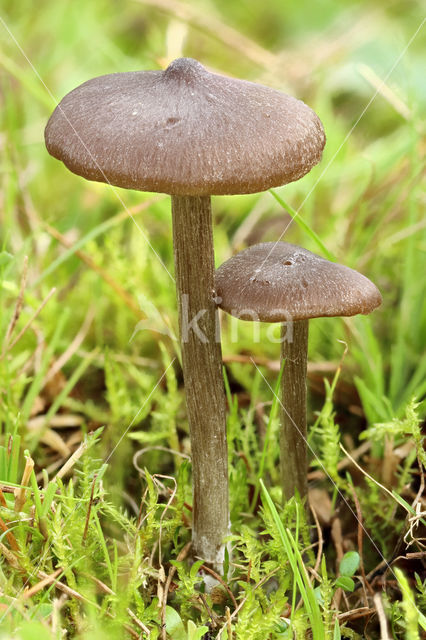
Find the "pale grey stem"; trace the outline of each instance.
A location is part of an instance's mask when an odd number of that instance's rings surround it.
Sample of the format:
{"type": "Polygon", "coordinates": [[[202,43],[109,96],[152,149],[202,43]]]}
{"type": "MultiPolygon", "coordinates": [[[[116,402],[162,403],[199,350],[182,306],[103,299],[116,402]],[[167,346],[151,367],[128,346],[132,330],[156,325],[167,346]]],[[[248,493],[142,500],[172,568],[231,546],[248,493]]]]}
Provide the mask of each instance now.
{"type": "Polygon", "coordinates": [[[286,341],[287,327],[283,323],[282,330],[281,355],[285,362],[282,380],[281,437],[280,436],[281,473],[283,493],[283,501],[290,499],[297,490],[301,498],[307,497],[307,430],[306,407],[306,384],[308,340],[308,320],[293,321],[292,341],[286,341]]]}
{"type": "Polygon", "coordinates": [[[191,441],[193,484],[193,552],[215,566],[219,570],[223,568],[224,550],[224,538],[229,532],[228,482],[225,396],[222,369],[222,358],[220,341],[217,337],[217,310],[214,298],[214,253],[210,196],[172,196],[173,234],[176,282],[178,298],[183,371],[191,441]]]}

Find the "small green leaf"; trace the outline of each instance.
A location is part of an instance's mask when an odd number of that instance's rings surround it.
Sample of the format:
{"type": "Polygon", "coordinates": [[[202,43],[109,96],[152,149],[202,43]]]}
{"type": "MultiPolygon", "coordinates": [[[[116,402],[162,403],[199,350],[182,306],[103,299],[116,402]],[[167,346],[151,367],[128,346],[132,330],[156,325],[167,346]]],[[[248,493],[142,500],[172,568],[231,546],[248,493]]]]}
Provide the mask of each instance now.
{"type": "Polygon", "coordinates": [[[223,568],[223,576],[226,583],[228,578],[229,565],[230,561],[228,548],[226,544],[225,547],[224,561],[223,568]]]}
{"type": "Polygon", "coordinates": [[[341,640],[341,635],[340,628],[337,617],[335,620],[335,622],[333,634],[333,640],[341,640]]]}
{"type": "Polygon", "coordinates": [[[175,640],[187,640],[187,635],[182,621],[177,611],[170,606],[166,606],[166,626],[167,634],[175,640]]]}
{"type": "MultiPolygon", "coordinates": [[[[197,575],[200,568],[203,565],[204,561],[202,560],[198,560],[200,561],[196,561],[192,566],[190,570],[190,577],[194,579],[197,575]]],[[[200,579],[201,581],[201,576],[200,579]]]]}
{"type": "Polygon", "coordinates": [[[340,576],[336,581],[335,583],[336,587],[341,587],[344,591],[353,592],[355,585],[354,581],[348,576],[340,576]]]}
{"type": "Polygon", "coordinates": [[[196,626],[193,621],[189,620],[188,623],[188,633],[187,640],[201,640],[202,638],[208,631],[209,630],[207,626],[202,626],[198,628],[196,626]]]}
{"type": "Polygon", "coordinates": [[[35,621],[26,621],[21,624],[18,632],[15,638],[19,638],[19,640],[32,640],[37,637],[40,640],[51,640],[52,637],[50,633],[47,628],[42,625],[41,622],[35,621]]]}
{"type": "Polygon", "coordinates": [[[321,592],[321,588],[318,586],[314,588],[314,595],[316,600],[320,605],[324,605],[324,602],[323,597],[321,592]]]}
{"type": "Polygon", "coordinates": [[[45,602],[46,603],[42,603],[38,606],[37,615],[38,618],[47,618],[52,615],[54,608],[52,604],[45,602]]]}
{"type": "Polygon", "coordinates": [[[355,551],[348,551],[343,557],[340,563],[339,567],[339,571],[342,576],[353,576],[359,568],[360,562],[360,558],[359,554],[355,551]]]}

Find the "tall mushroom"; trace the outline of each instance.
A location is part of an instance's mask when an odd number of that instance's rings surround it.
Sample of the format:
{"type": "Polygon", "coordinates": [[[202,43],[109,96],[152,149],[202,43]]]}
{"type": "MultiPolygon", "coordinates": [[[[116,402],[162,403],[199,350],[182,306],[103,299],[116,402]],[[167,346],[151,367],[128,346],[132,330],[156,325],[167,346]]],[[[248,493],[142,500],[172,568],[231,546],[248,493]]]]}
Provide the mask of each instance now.
{"type": "Polygon", "coordinates": [[[183,58],[173,61],[165,71],[146,71],[119,73],[93,78],[69,93],[56,108],[47,125],[45,135],[47,150],[78,175],[124,188],[169,193],[172,197],[173,237],[184,379],[191,439],[193,474],[193,545],[195,553],[219,567],[224,556],[223,538],[228,534],[229,521],[225,405],[220,344],[216,337],[216,309],[214,301],[214,260],[210,195],[253,193],[296,180],[305,174],[320,160],[325,140],[322,126],[314,111],[296,99],[264,86],[211,73],[195,60],[183,58]]]}
{"type": "Polygon", "coordinates": [[[331,262],[295,245],[281,242],[254,245],[230,258],[217,269],[215,280],[219,306],[228,313],[241,319],[282,323],[281,344],[281,356],[285,361],[282,379],[282,401],[280,447],[281,471],[283,499],[288,499],[294,495],[296,490],[303,499],[307,494],[307,459],[306,380],[309,319],[318,317],[347,316],[369,313],[382,303],[381,293],[371,281],[356,271],[342,265],[331,262]]]}

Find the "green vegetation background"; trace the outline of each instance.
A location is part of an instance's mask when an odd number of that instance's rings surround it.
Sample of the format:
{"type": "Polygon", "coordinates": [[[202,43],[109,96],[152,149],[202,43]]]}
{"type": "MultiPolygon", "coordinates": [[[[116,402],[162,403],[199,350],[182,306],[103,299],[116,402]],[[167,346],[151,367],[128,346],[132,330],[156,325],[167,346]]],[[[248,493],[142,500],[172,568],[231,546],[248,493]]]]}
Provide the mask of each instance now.
{"type": "MultiPolygon", "coordinates": [[[[39,481],[46,487],[71,452],[83,441],[90,450],[75,467],[76,493],[66,481],[54,516],[37,512],[37,541],[28,546],[29,558],[15,572],[4,556],[0,577],[4,627],[25,637],[24,621],[37,620],[46,637],[53,637],[53,593],[31,601],[30,615],[21,600],[23,570],[30,586],[40,579],[39,557],[46,571],[67,564],[66,582],[93,604],[71,598],[57,618],[70,634],[99,633],[115,619],[117,638],[124,623],[135,626],[125,609],[131,606],[149,628],[159,628],[149,604],[157,594],[148,584],[158,579],[158,562],[138,573],[158,535],[165,490],[143,474],[178,474],[180,507],[191,498],[187,464],[153,446],[189,451],[178,351],[169,199],[165,196],[126,191],[82,180],[48,155],[43,144],[43,127],[56,104],[68,91],[93,76],[120,71],[162,68],[179,55],[194,57],[214,71],[271,85],[304,100],[318,113],[326,129],[327,143],[322,163],[298,182],[276,190],[288,210],[270,193],[213,198],[217,265],[246,245],[280,238],[322,254],[313,231],[337,260],[366,274],[382,291],[384,305],[369,318],[315,320],[310,328],[310,425],[325,402],[323,377],[332,378],[347,346],[334,394],[335,434],[352,450],[367,436],[372,440],[369,472],[382,482],[387,442],[395,448],[420,436],[418,425],[424,416],[426,383],[425,314],[426,230],[422,184],[426,87],[424,80],[425,33],[421,2],[306,2],[182,1],[178,0],[2,1],[0,8],[0,250],[1,357],[0,362],[1,482],[19,484],[24,466],[24,450],[34,459],[39,481]],[[96,495],[104,504],[87,537],[102,578],[114,592],[129,571],[127,597],[99,596],[78,563],[88,562],[83,547],[59,542],[65,518],[71,535],[81,540],[92,487],[96,485],[96,495]],[[139,540],[137,521],[142,495],[148,485],[153,527],[139,540]],[[26,255],[28,262],[21,314],[12,334],[8,332],[20,293],[26,255]],[[55,290],[35,319],[31,319],[54,286],[55,290]],[[104,425],[96,439],[86,433],[104,425]],[[7,457],[11,449],[17,453],[14,466],[7,457]],[[137,450],[140,474],[131,462],[137,450]],[[73,499],[82,508],[71,516],[73,499]],[[48,530],[42,540],[43,516],[48,530]],[[100,545],[101,522],[106,524],[100,545]]],[[[260,460],[256,422],[259,407],[267,425],[277,372],[278,346],[271,338],[271,329],[223,319],[224,356],[232,395],[230,418],[232,513],[235,534],[243,524],[259,531],[259,520],[244,520],[240,513],[251,509],[246,484],[258,486],[260,460]]],[[[395,501],[384,505],[380,491],[370,488],[371,495],[361,499],[372,536],[385,557],[403,528],[406,512],[394,514],[395,501]]],[[[273,497],[277,497],[276,423],[271,420],[271,442],[262,464],[273,497]]],[[[189,531],[179,533],[176,503],[163,540],[166,555],[180,549],[189,531]]],[[[414,460],[408,457],[391,474],[389,488],[403,492],[414,460]]],[[[323,464],[336,465],[344,456],[337,446],[334,460],[328,460],[324,430],[311,443],[323,464]]],[[[235,627],[236,638],[258,637],[254,621],[246,629],[235,627]]],[[[23,549],[32,524],[18,524],[16,536],[23,549]]],[[[178,597],[176,607],[185,623],[195,617],[178,597]]],[[[261,630],[259,637],[278,637],[272,612],[271,631],[261,630]]],[[[206,623],[208,616],[201,606],[196,621],[206,623]]],[[[371,568],[380,560],[371,552],[371,568]]],[[[27,515],[36,498],[28,498],[27,515]]]]}

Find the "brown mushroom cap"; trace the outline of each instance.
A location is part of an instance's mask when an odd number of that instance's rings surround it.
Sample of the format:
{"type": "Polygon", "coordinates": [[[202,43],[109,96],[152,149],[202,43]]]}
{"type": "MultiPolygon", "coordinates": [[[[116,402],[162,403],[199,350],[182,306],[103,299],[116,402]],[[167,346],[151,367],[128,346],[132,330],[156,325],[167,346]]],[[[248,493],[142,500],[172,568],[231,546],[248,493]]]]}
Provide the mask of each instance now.
{"type": "Polygon", "coordinates": [[[331,262],[307,250],[295,245],[282,242],[275,243],[269,242],[252,246],[229,259],[216,270],[215,285],[219,307],[232,315],[242,319],[275,322],[334,316],[350,316],[358,314],[367,314],[381,304],[382,298],[376,286],[367,278],[356,271],[342,265],[331,262]]]}
{"type": "Polygon", "coordinates": [[[65,96],[53,113],[46,127],[45,140],[49,153],[63,162],[71,171],[88,179],[110,183],[119,187],[181,195],[201,195],[254,193],[299,179],[320,161],[325,141],[323,127],[315,113],[301,101],[262,85],[210,73],[197,61],[187,58],[176,59],[165,71],[142,71],[111,74],[89,80],[65,96]]]}

